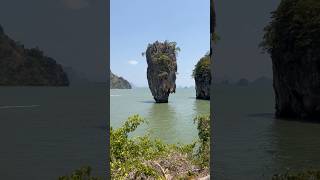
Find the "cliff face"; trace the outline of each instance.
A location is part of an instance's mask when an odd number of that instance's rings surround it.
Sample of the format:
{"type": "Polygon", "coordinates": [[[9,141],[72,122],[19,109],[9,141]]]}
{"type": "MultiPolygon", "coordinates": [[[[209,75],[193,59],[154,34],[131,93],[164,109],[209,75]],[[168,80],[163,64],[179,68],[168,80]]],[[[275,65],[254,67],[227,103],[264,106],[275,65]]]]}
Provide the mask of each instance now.
{"type": "Polygon", "coordinates": [[[155,43],[149,44],[146,53],[146,58],[148,66],[147,71],[147,76],[149,87],[154,98],[157,103],[164,103],[168,102],[169,94],[171,93],[175,93],[176,87],[175,81],[176,81],[177,64],[176,61],[176,53],[180,49],[176,47],[176,43],[172,42],[168,42],[166,41],[163,43],[156,41],[155,43]]]}
{"type": "Polygon", "coordinates": [[[264,37],[263,47],[270,53],[272,59],[273,71],[273,83],[276,103],[275,105],[277,117],[310,118],[320,118],[320,28],[320,1],[316,0],[283,0],[280,4],[277,10],[273,13],[272,22],[265,29],[266,33],[264,37]]]}
{"type": "Polygon", "coordinates": [[[210,100],[210,94],[211,78],[212,80],[211,73],[211,60],[209,55],[207,55],[200,59],[200,60],[196,65],[194,71],[193,70],[193,75],[195,80],[196,90],[196,97],[197,99],[201,99],[210,100]]]}
{"type": "Polygon", "coordinates": [[[65,86],[69,85],[69,82],[66,73],[64,73],[62,66],[53,59],[44,55],[42,51],[37,48],[29,49],[25,49],[24,46],[14,41],[7,36],[0,25],[0,85],[15,86],[23,86],[27,85],[42,86],[65,86]]]}
{"type": "Polygon", "coordinates": [[[121,77],[119,77],[114,74],[110,71],[110,88],[113,89],[131,89],[132,87],[128,81],[121,77]]]}

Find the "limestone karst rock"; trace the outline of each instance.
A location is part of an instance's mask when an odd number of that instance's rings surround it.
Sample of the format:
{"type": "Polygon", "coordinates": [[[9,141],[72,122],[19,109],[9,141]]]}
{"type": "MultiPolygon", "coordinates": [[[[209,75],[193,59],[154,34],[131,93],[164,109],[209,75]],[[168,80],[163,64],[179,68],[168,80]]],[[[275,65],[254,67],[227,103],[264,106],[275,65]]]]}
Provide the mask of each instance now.
{"type": "Polygon", "coordinates": [[[18,42],[16,42],[8,37],[4,32],[2,27],[0,25],[0,85],[11,86],[65,86],[69,85],[69,80],[61,65],[59,64],[53,59],[44,55],[42,51],[37,48],[27,49],[22,45],[18,42]]]}
{"type": "Polygon", "coordinates": [[[273,83],[276,103],[275,105],[277,117],[300,118],[304,119],[315,118],[319,119],[320,115],[320,28],[320,0],[283,0],[275,12],[273,12],[272,21],[265,29],[266,31],[262,45],[271,56],[272,60],[273,74],[273,83]]]}
{"type": "Polygon", "coordinates": [[[211,79],[212,81],[211,74],[211,60],[209,54],[208,54],[199,60],[199,61],[196,65],[194,71],[193,70],[193,75],[195,80],[196,90],[196,98],[199,99],[210,100],[210,93],[211,79]]]}
{"type": "Polygon", "coordinates": [[[171,42],[165,41],[163,43],[157,41],[152,44],[149,44],[145,53],[148,66],[147,71],[147,76],[149,87],[154,98],[157,103],[168,103],[169,93],[175,93],[176,89],[176,83],[175,85],[177,68],[176,55],[179,50],[178,46],[177,48],[175,42],[171,42]]]}
{"type": "Polygon", "coordinates": [[[118,77],[118,76],[114,74],[110,71],[110,89],[131,89],[132,87],[130,83],[128,81],[121,77],[118,77]]]}

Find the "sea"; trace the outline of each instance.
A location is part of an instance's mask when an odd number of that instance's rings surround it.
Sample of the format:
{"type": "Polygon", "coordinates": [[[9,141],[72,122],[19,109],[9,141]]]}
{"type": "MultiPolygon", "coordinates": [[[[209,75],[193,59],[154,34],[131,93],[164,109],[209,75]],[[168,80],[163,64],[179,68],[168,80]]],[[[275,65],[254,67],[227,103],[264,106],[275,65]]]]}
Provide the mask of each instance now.
{"type": "Polygon", "coordinates": [[[216,85],[212,90],[212,105],[214,117],[213,137],[214,137],[213,161],[214,165],[213,170],[214,172],[213,177],[218,180],[232,180],[236,179],[251,180],[270,180],[273,175],[278,173],[295,172],[310,169],[320,169],[320,123],[310,122],[305,122],[293,119],[277,119],[274,117],[275,109],[275,100],[272,85],[256,86],[248,86],[242,87],[230,85],[216,85]]]}
{"type": "Polygon", "coordinates": [[[104,177],[106,169],[106,149],[107,143],[106,138],[107,118],[107,96],[106,85],[92,85],[81,87],[2,87],[0,89],[0,140],[1,144],[0,153],[0,179],[22,180],[21,179],[43,180],[58,179],[59,176],[68,175],[74,170],[84,166],[90,166],[92,169],[92,174],[96,176],[104,177]]]}
{"type": "Polygon", "coordinates": [[[112,128],[120,128],[128,118],[133,115],[139,115],[145,119],[146,123],[141,125],[131,136],[142,136],[148,134],[153,138],[159,139],[168,144],[189,144],[198,139],[198,132],[196,124],[194,122],[194,118],[201,115],[210,115],[210,101],[204,100],[197,100],[195,88],[177,88],[176,93],[170,94],[168,103],[155,103],[155,102],[149,88],[138,88],[121,90],[119,89],[110,89],[110,124],[112,128]]]}

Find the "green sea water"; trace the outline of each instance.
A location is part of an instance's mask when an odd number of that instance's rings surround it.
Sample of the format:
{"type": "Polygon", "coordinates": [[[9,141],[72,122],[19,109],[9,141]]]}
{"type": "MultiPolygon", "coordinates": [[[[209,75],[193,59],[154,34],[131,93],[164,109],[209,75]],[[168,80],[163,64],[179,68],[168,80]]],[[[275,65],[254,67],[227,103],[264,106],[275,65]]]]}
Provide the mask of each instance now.
{"type": "Polygon", "coordinates": [[[136,114],[140,115],[147,120],[148,123],[140,127],[133,135],[142,135],[150,132],[152,137],[160,139],[167,143],[190,143],[198,138],[196,126],[193,120],[197,115],[201,115],[210,114],[210,101],[200,100],[196,100],[195,95],[195,88],[178,88],[175,94],[170,95],[168,103],[157,104],[154,100],[149,89],[150,88],[135,88],[133,89],[120,90],[114,89],[110,90],[110,125],[115,128],[120,127],[129,116],[136,114]]]}

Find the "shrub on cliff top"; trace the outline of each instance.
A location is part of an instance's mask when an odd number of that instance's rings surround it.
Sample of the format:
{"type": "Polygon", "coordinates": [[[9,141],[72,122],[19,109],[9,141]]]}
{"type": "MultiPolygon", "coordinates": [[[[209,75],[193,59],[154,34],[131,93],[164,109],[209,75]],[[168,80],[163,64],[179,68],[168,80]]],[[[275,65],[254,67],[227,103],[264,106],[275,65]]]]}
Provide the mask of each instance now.
{"type": "Polygon", "coordinates": [[[206,75],[211,73],[211,61],[210,56],[208,53],[203,57],[201,58],[195,66],[195,70],[194,68],[192,76],[194,77],[206,75]]]}
{"type": "MultiPolygon", "coordinates": [[[[320,45],[320,0],[282,0],[279,6],[276,11],[272,12],[272,20],[270,24],[265,28],[265,34],[261,45],[267,52],[271,53],[273,51],[288,52],[293,52],[296,54],[310,48],[314,49],[315,48],[319,49],[320,45]]],[[[301,55],[305,55],[305,53],[301,53],[301,55]]]]}

